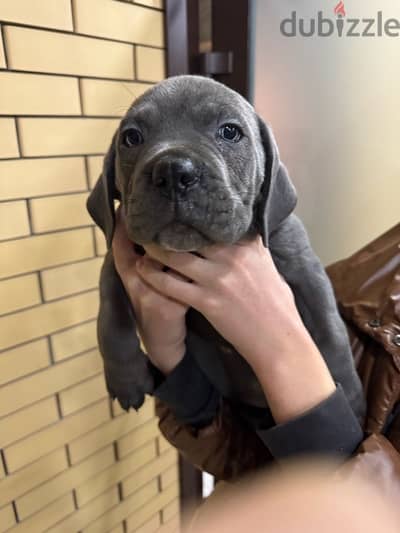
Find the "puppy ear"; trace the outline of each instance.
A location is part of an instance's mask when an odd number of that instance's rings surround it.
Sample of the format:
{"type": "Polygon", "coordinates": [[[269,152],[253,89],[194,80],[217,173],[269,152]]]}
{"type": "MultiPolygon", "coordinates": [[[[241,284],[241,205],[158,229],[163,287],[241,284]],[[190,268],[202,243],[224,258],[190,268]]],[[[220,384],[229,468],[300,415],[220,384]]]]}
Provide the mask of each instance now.
{"type": "Polygon", "coordinates": [[[115,220],[114,199],[119,197],[115,187],[115,168],[116,150],[115,148],[116,134],[114,134],[110,147],[104,159],[102,173],[97,181],[95,186],[88,198],[87,203],[87,210],[94,221],[102,230],[105,235],[108,249],[111,245],[115,226],[115,220]]]}
{"type": "Polygon", "coordinates": [[[257,204],[257,218],[263,241],[264,246],[268,246],[268,239],[270,234],[278,227],[281,222],[289,216],[296,206],[297,200],[297,196],[295,188],[291,181],[287,171],[285,167],[280,160],[277,144],[271,129],[259,116],[258,123],[261,141],[265,156],[265,167],[264,180],[260,192],[257,204]]]}

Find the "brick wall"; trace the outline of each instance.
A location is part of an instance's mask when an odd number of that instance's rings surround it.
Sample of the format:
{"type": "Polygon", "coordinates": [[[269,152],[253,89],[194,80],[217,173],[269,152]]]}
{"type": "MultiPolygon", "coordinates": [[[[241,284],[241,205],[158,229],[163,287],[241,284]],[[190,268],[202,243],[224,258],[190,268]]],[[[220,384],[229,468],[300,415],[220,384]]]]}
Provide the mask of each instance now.
{"type": "Polygon", "coordinates": [[[103,235],[92,224],[84,208],[87,195],[99,175],[103,155],[121,116],[134,98],[165,75],[162,0],[133,2],[112,0],[0,0],[0,496],[0,533],[81,532],[172,532],[178,529],[179,520],[176,452],[159,436],[153,402],[149,399],[139,413],[126,414],[108,399],[104,384],[101,359],[96,346],[95,320],[98,306],[98,276],[105,248],[103,235]]]}

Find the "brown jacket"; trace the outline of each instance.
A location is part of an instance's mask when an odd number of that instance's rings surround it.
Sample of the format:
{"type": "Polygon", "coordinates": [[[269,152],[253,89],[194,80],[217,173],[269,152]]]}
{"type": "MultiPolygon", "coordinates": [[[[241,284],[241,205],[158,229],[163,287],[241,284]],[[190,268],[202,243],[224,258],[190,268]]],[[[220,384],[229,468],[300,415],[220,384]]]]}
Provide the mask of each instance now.
{"type": "MultiPolygon", "coordinates": [[[[389,231],[350,257],[328,267],[327,272],[333,284],[340,312],[347,324],[352,348],[358,371],[362,380],[367,400],[367,415],[364,429],[365,438],[349,465],[352,469],[367,469],[391,496],[400,495],[400,223],[389,231]]],[[[209,426],[197,430],[179,423],[167,406],[158,400],[156,405],[160,429],[169,442],[177,448],[187,460],[201,469],[210,472],[218,479],[231,480],[250,470],[260,467],[272,459],[267,450],[256,434],[241,426],[228,402],[223,401],[217,416],[209,426]]]]}

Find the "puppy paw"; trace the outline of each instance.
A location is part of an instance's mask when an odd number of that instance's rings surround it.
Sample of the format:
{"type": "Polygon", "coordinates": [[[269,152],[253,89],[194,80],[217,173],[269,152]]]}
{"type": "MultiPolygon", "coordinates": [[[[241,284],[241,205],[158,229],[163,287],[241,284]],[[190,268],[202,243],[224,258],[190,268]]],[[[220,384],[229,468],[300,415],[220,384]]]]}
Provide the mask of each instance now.
{"type": "Polygon", "coordinates": [[[119,366],[115,365],[105,365],[104,369],[106,385],[108,391],[112,399],[117,399],[121,407],[128,412],[131,407],[137,410],[143,405],[146,393],[151,393],[154,389],[154,382],[153,377],[147,365],[139,365],[133,362],[119,366]]]}

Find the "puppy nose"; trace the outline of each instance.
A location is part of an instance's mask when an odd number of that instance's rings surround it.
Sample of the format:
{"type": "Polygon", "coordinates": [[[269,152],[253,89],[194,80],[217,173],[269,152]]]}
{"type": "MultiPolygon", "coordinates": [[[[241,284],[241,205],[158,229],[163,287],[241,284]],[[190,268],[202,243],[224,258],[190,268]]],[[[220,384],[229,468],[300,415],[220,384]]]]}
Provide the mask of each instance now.
{"type": "Polygon", "coordinates": [[[180,157],[164,157],[155,164],[152,171],[152,181],[155,186],[159,188],[171,189],[175,188],[184,191],[199,181],[199,176],[194,164],[190,158],[180,157]]]}

